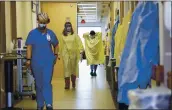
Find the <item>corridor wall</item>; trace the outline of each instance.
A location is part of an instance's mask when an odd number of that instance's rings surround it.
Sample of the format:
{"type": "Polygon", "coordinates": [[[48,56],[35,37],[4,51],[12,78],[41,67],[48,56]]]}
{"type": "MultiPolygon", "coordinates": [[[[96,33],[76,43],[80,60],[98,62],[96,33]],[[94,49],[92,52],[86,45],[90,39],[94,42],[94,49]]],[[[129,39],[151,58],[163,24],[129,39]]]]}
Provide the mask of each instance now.
{"type": "Polygon", "coordinates": [[[10,11],[11,7],[11,3],[9,2],[5,2],[5,20],[6,30],[5,28],[6,34],[6,51],[9,52],[10,48],[10,44],[12,40],[11,25],[12,27],[11,22],[11,9],[10,11]]]}
{"type": "Polygon", "coordinates": [[[36,9],[38,6],[38,13],[41,12],[41,8],[40,4],[41,4],[39,0],[39,2],[37,1],[33,2],[30,3],[33,3],[32,8],[33,6],[32,13],[32,27],[33,29],[37,27],[37,14],[36,9]],[[36,3],[38,5],[33,4],[36,3]]]}
{"type": "Polygon", "coordinates": [[[31,2],[25,2],[21,1],[23,2],[16,2],[16,18],[17,22],[16,20],[17,24],[17,37],[22,37],[25,41],[27,37],[29,32],[32,30],[32,15],[31,2]]]}
{"type": "MultiPolygon", "coordinates": [[[[121,2],[111,2],[110,7],[110,32],[111,34],[109,35],[112,35],[112,30],[115,22],[116,16],[116,9],[120,9],[118,8],[118,4],[121,2]]],[[[113,36],[110,36],[110,40],[111,38],[113,36]]]]}
{"type": "MultiPolygon", "coordinates": [[[[48,14],[50,18],[50,23],[48,24],[48,28],[49,28],[54,31],[56,35],[60,42],[60,44],[61,42],[62,44],[61,39],[62,32],[64,28],[64,24],[66,19],[66,17],[70,17],[70,20],[74,29],[75,33],[77,33],[77,18],[76,20],[77,14],[77,3],[68,3],[52,2],[41,2],[41,11],[44,12],[48,13],[48,14]]],[[[54,71],[54,77],[52,78],[63,78],[63,72],[64,74],[63,65],[62,58],[59,60],[58,60],[55,66],[54,71]]]]}
{"type": "Polygon", "coordinates": [[[165,3],[160,2],[159,5],[159,21],[160,29],[159,27],[160,39],[160,43],[159,41],[160,49],[160,65],[163,65],[164,67],[164,83],[166,87],[167,85],[167,80],[168,76],[167,73],[171,71],[172,71],[172,61],[171,63],[172,57],[171,59],[172,53],[172,46],[171,48],[172,42],[172,36],[170,35],[170,31],[168,31],[166,25],[165,26],[166,20],[167,22],[169,18],[170,20],[170,16],[166,17],[164,16],[167,14],[169,13],[167,12],[172,13],[170,12],[172,7],[171,4],[172,6],[172,2],[170,5],[170,2],[163,2],[165,3]],[[167,11],[168,9],[169,11],[167,11]]]}

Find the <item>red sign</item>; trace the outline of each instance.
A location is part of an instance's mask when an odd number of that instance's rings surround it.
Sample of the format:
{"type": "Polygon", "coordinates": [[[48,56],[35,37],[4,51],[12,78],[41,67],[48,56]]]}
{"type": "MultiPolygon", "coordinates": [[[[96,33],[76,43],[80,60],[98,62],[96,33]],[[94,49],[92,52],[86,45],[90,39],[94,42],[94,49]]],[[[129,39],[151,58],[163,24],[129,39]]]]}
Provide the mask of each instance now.
{"type": "Polygon", "coordinates": [[[82,18],[81,23],[84,24],[85,22],[84,18],[83,20],[82,18]]]}

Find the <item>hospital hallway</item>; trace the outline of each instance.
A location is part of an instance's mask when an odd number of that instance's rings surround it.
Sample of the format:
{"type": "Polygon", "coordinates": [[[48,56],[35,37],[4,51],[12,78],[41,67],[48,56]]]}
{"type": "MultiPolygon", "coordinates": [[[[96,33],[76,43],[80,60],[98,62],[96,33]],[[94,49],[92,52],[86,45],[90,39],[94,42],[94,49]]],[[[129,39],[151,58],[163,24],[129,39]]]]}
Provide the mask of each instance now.
{"type": "MultiPolygon", "coordinates": [[[[80,64],[80,70],[79,68],[80,77],[81,78],[77,79],[77,84],[76,89],[65,90],[64,87],[64,80],[62,79],[53,79],[52,83],[53,85],[53,97],[54,105],[53,103],[54,109],[115,109],[114,103],[111,95],[109,87],[107,83],[105,74],[105,70],[103,65],[99,65],[98,68],[97,73],[97,77],[91,77],[90,74],[90,67],[88,66],[86,66],[86,62],[85,60],[81,63],[80,64]]],[[[36,101],[33,101],[31,98],[25,97],[23,101],[19,102],[16,106],[17,107],[27,109],[36,109],[36,101]]]]}
{"type": "Polygon", "coordinates": [[[41,109],[43,108],[48,110],[57,109],[115,109],[119,110],[144,109],[163,109],[172,110],[172,46],[172,31],[171,22],[172,20],[171,11],[172,2],[168,0],[164,1],[149,1],[137,0],[133,1],[109,0],[54,0],[50,1],[42,0],[22,1],[0,0],[0,110],[19,108],[26,110],[41,109]],[[52,89],[50,82],[52,78],[52,89]],[[35,101],[37,96],[38,102],[35,101]],[[53,105],[52,102],[52,97],[53,95],[53,105]],[[70,90],[69,88],[70,81],[70,90]]]}

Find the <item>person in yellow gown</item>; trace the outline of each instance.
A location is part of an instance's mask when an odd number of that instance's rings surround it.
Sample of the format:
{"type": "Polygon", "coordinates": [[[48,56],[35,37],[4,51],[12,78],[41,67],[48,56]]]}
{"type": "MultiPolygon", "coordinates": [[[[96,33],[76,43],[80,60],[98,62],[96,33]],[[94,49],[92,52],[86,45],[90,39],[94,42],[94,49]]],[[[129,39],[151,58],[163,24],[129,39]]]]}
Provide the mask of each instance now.
{"type": "Polygon", "coordinates": [[[65,85],[65,89],[70,89],[70,78],[71,76],[72,86],[74,89],[76,84],[75,85],[76,78],[78,75],[79,69],[78,65],[80,58],[82,61],[83,52],[84,50],[82,42],[80,38],[77,34],[74,33],[71,22],[66,22],[64,26],[64,29],[62,34],[63,34],[61,38],[61,46],[60,53],[62,57],[64,66],[64,71],[65,85]]]}
{"type": "Polygon", "coordinates": [[[97,68],[98,63],[99,64],[103,64],[104,62],[104,51],[102,38],[102,34],[99,32],[92,31],[89,33],[85,33],[83,36],[85,40],[85,52],[87,61],[87,65],[90,65],[91,70],[90,75],[93,76],[97,76],[96,72],[97,68]]]}

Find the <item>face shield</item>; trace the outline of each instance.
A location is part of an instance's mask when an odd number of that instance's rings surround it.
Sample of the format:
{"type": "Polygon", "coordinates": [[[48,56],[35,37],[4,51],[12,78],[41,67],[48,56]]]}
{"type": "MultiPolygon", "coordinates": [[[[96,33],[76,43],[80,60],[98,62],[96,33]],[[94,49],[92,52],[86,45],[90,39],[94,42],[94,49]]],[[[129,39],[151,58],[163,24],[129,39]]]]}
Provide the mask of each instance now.
{"type": "Polygon", "coordinates": [[[70,23],[66,23],[65,25],[65,29],[66,27],[67,32],[71,32],[72,28],[71,24],[70,23]]]}

